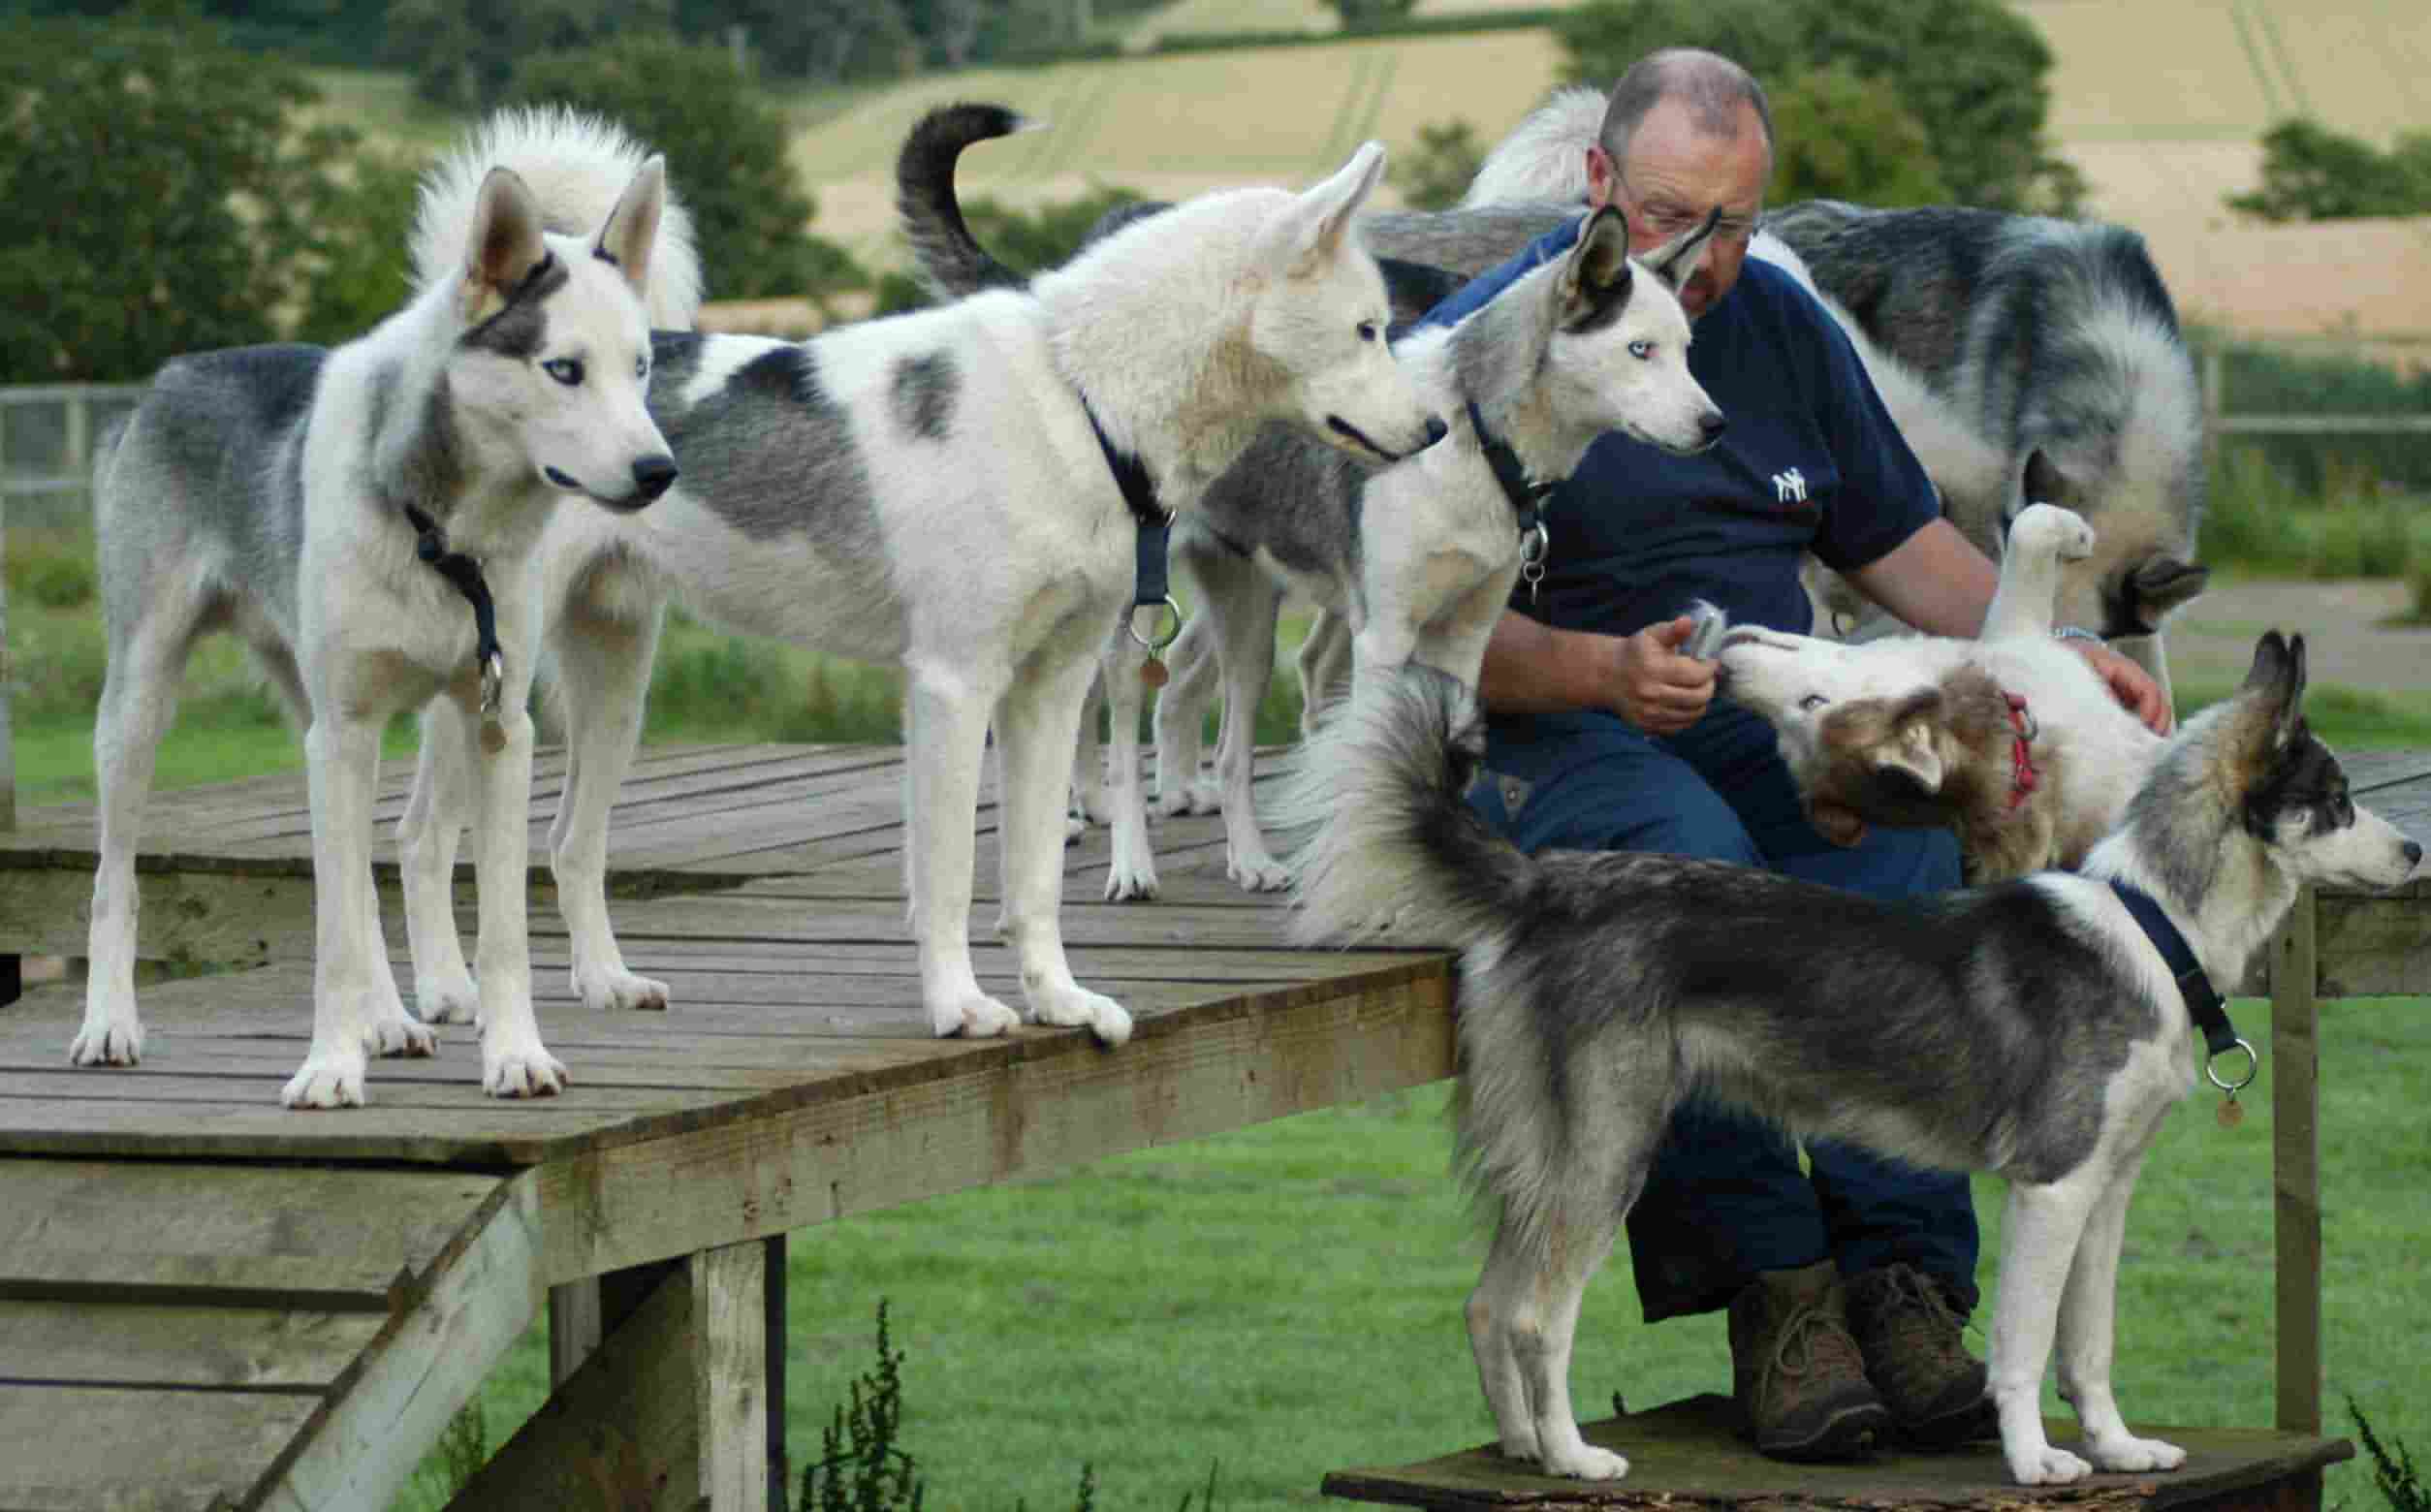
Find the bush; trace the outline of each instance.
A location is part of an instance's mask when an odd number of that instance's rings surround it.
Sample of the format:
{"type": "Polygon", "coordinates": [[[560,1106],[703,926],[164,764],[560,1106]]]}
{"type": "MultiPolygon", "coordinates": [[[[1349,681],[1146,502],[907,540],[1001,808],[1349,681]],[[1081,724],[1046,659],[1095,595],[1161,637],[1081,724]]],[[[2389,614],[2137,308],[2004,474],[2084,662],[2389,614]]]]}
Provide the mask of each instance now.
{"type": "Polygon", "coordinates": [[[148,9],[114,20],[13,18],[11,46],[0,51],[0,193],[10,207],[0,241],[0,382],[143,379],[175,353],[272,340],[304,292],[316,232],[314,220],[339,190],[332,170],[355,140],[351,130],[300,122],[318,93],[294,67],[235,50],[215,27],[183,11],[148,9]]]}
{"type": "Polygon", "coordinates": [[[2032,22],[1999,0],[1594,0],[1557,18],[1554,27],[1569,56],[1566,74],[1574,81],[1608,83],[1645,53],[1677,45],[1710,48],[1745,66],[1778,98],[1810,72],[1833,68],[1880,91],[1922,125],[1934,175],[1957,203],[2002,209],[2071,212],[2082,197],[2082,180],[2051,152],[2043,137],[2052,56],[2032,22]]]}
{"type": "Polygon", "coordinates": [[[1884,208],[1947,203],[1952,196],[1942,180],[1931,142],[1922,123],[1900,105],[1893,90],[1862,79],[1840,64],[1792,75],[1784,87],[1770,92],[1777,141],[1776,165],[1768,196],[1782,204],[1819,198],[1847,200],[1884,208]]]}
{"type": "Polygon", "coordinates": [[[2403,133],[2389,151],[2382,152],[2364,142],[2301,118],[2286,121],[2263,136],[2263,185],[2253,193],[2225,197],[2228,207],[2276,222],[2421,214],[2431,210],[2431,132],[2403,133]]]}
{"type": "MultiPolygon", "coordinates": [[[[2225,415],[2258,414],[2419,415],[2431,412],[2431,369],[2403,377],[2384,364],[2350,356],[2231,340],[2221,358],[2222,410],[2225,415]]],[[[2337,486],[2340,478],[2365,477],[2415,491],[2431,491],[2431,435],[2416,433],[2353,433],[2327,435],[2277,434],[2245,438],[2304,490],[2319,494],[2337,486]]],[[[2222,339],[2214,332],[2199,332],[2206,344],[2222,339]]]]}
{"type": "Polygon", "coordinates": [[[1437,211],[1458,205],[1482,164],[1485,152],[1468,121],[1460,119],[1420,127],[1418,146],[1392,155],[1388,176],[1411,208],[1437,211]]]}
{"type": "Polygon", "coordinates": [[[671,184],[691,212],[710,295],[719,299],[800,297],[820,304],[843,290],[867,287],[868,275],[841,247],[808,233],[817,205],[789,161],[786,118],[755,93],[726,51],[659,34],[629,36],[601,46],[530,57],[516,71],[508,98],[526,103],[557,102],[611,117],[667,157],[671,184]]]}

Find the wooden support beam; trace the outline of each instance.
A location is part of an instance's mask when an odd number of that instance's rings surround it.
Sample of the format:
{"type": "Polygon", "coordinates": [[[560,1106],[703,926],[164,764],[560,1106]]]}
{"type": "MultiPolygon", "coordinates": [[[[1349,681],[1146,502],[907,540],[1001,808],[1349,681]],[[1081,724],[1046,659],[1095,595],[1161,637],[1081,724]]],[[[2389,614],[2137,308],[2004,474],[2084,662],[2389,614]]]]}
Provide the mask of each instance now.
{"type": "Polygon", "coordinates": [[[552,1388],[562,1386],[597,1349],[604,1336],[599,1277],[592,1277],[549,1287],[548,1308],[552,1388]]]}
{"type": "Polygon", "coordinates": [[[771,1504],[767,1433],[767,1245],[756,1240],[603,1277],[602,1304],[609,1330],[597,1349],[459,1492],[449,1512],[572,1506],[613,1507],[621,1512],[764,1512],[771,1504]]]}
{"type": "Polygon", "coordinates": [[[2323,1374],[2321,1269],[2322,1236],[2319,1173],[2317,900],[2307,886],[2291,911],[2272,953],[2273,1029],[2271,1038],[2276,1253],[2276,1426],[2285,1433],[2318,1433],[2320,1430],[2323,1374]]]}

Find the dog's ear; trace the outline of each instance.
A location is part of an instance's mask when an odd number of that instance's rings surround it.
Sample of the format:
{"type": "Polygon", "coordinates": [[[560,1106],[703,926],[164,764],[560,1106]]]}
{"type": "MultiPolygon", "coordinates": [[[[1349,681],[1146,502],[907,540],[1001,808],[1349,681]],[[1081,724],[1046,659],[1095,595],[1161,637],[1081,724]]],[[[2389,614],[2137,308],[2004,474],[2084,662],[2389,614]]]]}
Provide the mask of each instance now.
{"type": "Polygon", "coordinates": [[[1608,205],[1596,210],[1582,230],[1557,280],[1558,325],[1566,330],[1600,325],[1600,319],[1625,307],[1632,290],[1634,275],[1629,256],[1627,223],[1620,211],[1608,205]]]}
{"type": "Polygon", "coordinates": [[[2131,617],[2147,625],[2158,627],[2162,617],[2190,602],[2204,589],[2208,579],[2208,567],[2169,556],[2155,556],[2138,565],[2126,581],[2131,617]]]}
{"type": "Polygon", "coordinates": [[[1923,794],[1940,793],[1945,775],[1944,765],[1933,739],[1932,717],[1943,704],[1940,689],[1927,688],[1910,696],[1892,713],[1889,720],[1890,739],[1870,753],[1872,766],[1878,774],[1900,773],[1912,780],[1923,794]]]}
{"type": "Polygon", "coordinates": [[[491,168],[478,190],[459,297],[459,315],[469,326],[492,315],[550,255],[544,239],[540,206],[522,178],[508,168],[491,168]]]}
{"type": "Polygon", "coordinates": [[[603,223],[593,241],[593,255],[618,268],[637,295],[647,299],[648,266],[665,203],[666,173],[664,155],[654,155],[642,166],[603,223]]]}
{"type": "Polygon", "coordinates": [[[2029,454],[2023,468],[2023,494],[2018,510],[2035,503],[2048,503],[2073,508],[2078,498],[2077,487],[2042,448],[2035,448],[2029,454]]]}
{"type": "Polygon", "coordinates": [[[1721,209],[1715,208],[1702,224],[1670,239],[1640,260],[1645,267],[1676,293],[1701,266],[1721,217],[1721,209]]]}
{"type": "Polygon", "coordinates": [[[1843,847],[1853,847],[1864,839],[1867,828],[1865,820],[1853,809],[1843,804],[1826,800],[1811,803],[1808,812],[1810,822],[1820,835],[1830,842],[1843,847]]]}
{"type": "Polygon", "coordinates": [[[2302,721],[2302,701],[2306,679],[2305,646],[2302,635],[2285,638],[2275,629],[2264,632],[2257,644],[2253,662],[2239,694],[2254,699],[2258,707],[2259,725],[2268,731],[2268,740],[2273,749],[2286,744],[2296,733],[2302,721]]]}
{"type": "Polygon", "coordinates": [[[1317,270],[1336,255],[1356,212],[1382,179],[1387,156],[1382,143],[1373,141],[1364,143],[1336,174],[1301,194],[1279,227],[1281,258],[1289,274],[1303,277],[1317,270]]]}

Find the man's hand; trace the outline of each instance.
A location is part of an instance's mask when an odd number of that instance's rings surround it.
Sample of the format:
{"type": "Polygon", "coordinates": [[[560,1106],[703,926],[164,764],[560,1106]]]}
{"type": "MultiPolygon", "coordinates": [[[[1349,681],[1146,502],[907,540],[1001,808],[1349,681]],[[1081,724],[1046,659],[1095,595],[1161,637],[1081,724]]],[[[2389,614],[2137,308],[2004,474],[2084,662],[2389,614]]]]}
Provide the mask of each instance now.
{"type": "Polygon", "coordinates": [[[2169,735],[2174,723],[2174,713],[2157,681],[2139,665],[2100,643],[2071,639],[2064,643],[2079,652],[2101,677],[2119,703],[2157,735],[2169,735]]]}
{"type": "Polygon", "coordinates": [[[1715,664],[1677,653],[1693,629],[1693,620],[1685,615],[1648,627],[1618,642],[1617,663],[1606,683],[1611,705],[1633,725],[1651,735],[1672,735],[1684,731],[1700,719],[1715,692],[1715,664]]]}

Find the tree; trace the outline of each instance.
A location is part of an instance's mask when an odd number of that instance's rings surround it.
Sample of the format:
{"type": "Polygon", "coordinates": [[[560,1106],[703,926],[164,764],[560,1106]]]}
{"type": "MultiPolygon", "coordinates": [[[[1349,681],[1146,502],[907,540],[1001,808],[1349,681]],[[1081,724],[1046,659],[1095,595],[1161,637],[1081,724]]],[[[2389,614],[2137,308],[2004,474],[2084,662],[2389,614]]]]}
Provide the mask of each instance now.
{"type": "Polygon", "coordinates": [[[232,48],[216,27],[182,10],[150,7],[116,19],[23,19],[0,61],[0,193],[12,209],[0,231],[0,378],[13,382],[142,379],[177,352],[268,341],[282,334],[277,317],[304,295],[315,212],[340,191],[332,170],[354,140],[344,127],[303,125],[300,114],[318,94],[293,67],[232,48]]]}
{"type": "Polygon", "coordinates": [[[2403,133],[2387,152],[2305,119],[2290,119],[2263,136],[2263,182],[2256,192],[2226,197],[2228,207],[2275,222],[2415,215],[2431,211],[2431,132],[2403,133]]]}
{"type": "Polygon", "coordinates": [[[413,291],[408,240],[419,204],[420,160],[365,147],[353,154],[346,176],[330,180],[311,216],[310,238],[301,250],[307,270],[302,281],[302,304],[292,332],[295,339],[332,346],[355,337],[408,302],[413,291]]]}
{"type": "Polygon", "coordinates": [[[521,60],[544,52],[567,50],[614,36],[667,30],[672,23],[674,0],[521,0],[513,6],[492,5],[489,0],[390,0],[387,27],[393,52],[414,77],[416,93],[426,101],[459,111],[484,110],[500,100],[521,60]]]}
{"type": "Polygon", "coordinates": [[[1484,152],[1468,120],[1459,119],[1420,127],[1418,146],[1393,155],[1387,174],[1408,207],[1436,211],[1453,206],[1462,199],[1482,164],[1484,152]]]}
{"type": "Polygon", "coordinates": [[[508,98],[524,103],[560,103],[607,116],[666,156],[672,188],[690,210],[710,292],[714,298],[803,297],[819,303],[841,290],[864,286],[868,276],[842,248],[807,232],[817,206],[789,161],[786,119],[749,86],[724,48],[687,44],[666,35],[644,35],[528,59],[515,74],[508,98]]]}
{"type": "Polygon", "coordinates": [[[1559,18],[1554,27],[1569,55],[1566,73],[1574,80],[1606,84],[1640,56],[1663,47],[1691,46],[1718,51],[1748,68],[1776,96],[1794,87],[1800,76],[1833,66],[1879,90],[1922,126],[1935,175],[1958,203],[2003,209],[2071,213],[2082,197],[2082,179],[2049,151],[2043,136],[2052,55],[2032,24],[2000,0],[1594,0],[1559,18]]]}
{"type": "Polygon", "coordinates": [[[1792,75],[1786,87],[1770,93],[1778,144],[1770,196],[1780,204],[1816,198],[1839,199],[1876,206],[1894,207],[1947,203],[1952,196],[1941,178],[1932,144],[1923,125],[1884,87],[1869,84],[1841,65],[1792,75]]]}

